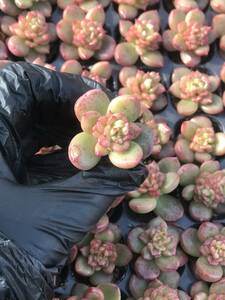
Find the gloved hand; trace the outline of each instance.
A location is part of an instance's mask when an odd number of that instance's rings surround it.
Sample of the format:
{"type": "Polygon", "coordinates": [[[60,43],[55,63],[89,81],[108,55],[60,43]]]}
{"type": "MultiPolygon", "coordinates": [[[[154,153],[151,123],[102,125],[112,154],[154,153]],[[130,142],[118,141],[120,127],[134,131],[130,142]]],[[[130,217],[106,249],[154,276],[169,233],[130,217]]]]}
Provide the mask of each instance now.
{"type": "MultiPolygon", "coordinates": [[[[143,165],[131,170],[122,170],[112,166],[105,158],[91,171],[78,171],[69,162],[67,154],[67,147],[71,139],[80,129],[79,123],[75,118],[73,107],[77,98],[90,89],[102,87],[94,81],[74,75],[58,73],[39,66],[23,63],[16,63],[6,66],[0,73],[0,232],[10,240],[24,253],[28,254],[47,268],[60,267],[66,263],[70,248],[83,237],[86,232],[91,230],[101,217],[108,209],[116,197],[137,188],[147,175],[143,165]],[[43,146],[48,146],[58,145],[63,149],[52,154],[35,156],[34,154],[43,146]]],[[[43,294],[32,296],[32,292],[23,298],[20,286],[28,284],[22,281],[15,287],[19,289],[19,297],[14,285],[10,286],[16,299],[22,300],[27,299],[47,299],[43,294]]],[[[26,258],[21,263],[21,268],[26,268],[26,258]]],[[[0,258],[0,270],[2,261],[0,258]]]]}

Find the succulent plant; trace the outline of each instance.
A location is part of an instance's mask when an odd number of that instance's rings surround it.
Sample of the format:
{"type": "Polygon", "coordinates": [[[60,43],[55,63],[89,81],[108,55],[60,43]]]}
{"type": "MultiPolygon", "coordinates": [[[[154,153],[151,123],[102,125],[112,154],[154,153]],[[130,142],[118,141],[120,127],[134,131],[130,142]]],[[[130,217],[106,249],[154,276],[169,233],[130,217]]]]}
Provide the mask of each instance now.
{"type": "Polygon", "coordinates": [[[83,10],[86,12],[87,12],[93,8],[99,5],[103,5],[101,6],[106,7],[111,3],[111,0],[57,0],[57,4],[63,11],[69,5],[73,5],[73,4],[77,5],[83,10]]]}
{"type": "Polygon", "coordinates": [[[144,12],[147,8],[148,7],[159,3],[161,1],[159,0],[114,0],[118,5],[118,10],[119,16],[123,19],[127,19],[131,20],[137,17],[139,9],[140,10],[144,10],[144,12]]]}
{"type": "Polygon", "coordinates": [[[75,271],[82,276],[89,277],[90,282],[94,285],[104,282],[111,282],[113,279],[113,274],[116,267],[122,267],[128,265],[132,258],[132,253],[126,245],[119,243],[121,239],[121,232],[118,226],[112,224],[108,224],[108,227],[101,231],[91,235],[86,241],[79,246],[79,253],[75,262],[75,271]]]}
{"type": "Polygon", "coordinates": [[[177,9],[172,10],[169,16],[169,30],[164,31],[163,36],[163,43],[166,50],[171,51],[176,51],[180,52],[180,59],[185,65],[189,67],[193,67],[197,65],[201,62],[201,57],[208,56],[210,49],[210,45],[215,39],[215,35],[211,27],[206,25],[206,19],[204,13],[200,9],[196,8],[191,10],[187,13],[177,9]]]}
{"type": "Polygon", "coordinates": [[[180,202],[175,198],[166,194],[170,193],[178,187],[179,181],[179,176],[177,173],[180,167],[179,159],[172,157],[168,157],[161,160],[157,163],[153,161],[147,165],[149,175],[137,190],[132,192],[128,193],[129,198],[131,198],[129,205],[132,210],[138,213],[148,213],[154,210],[155,213],[159,215],[165,220],[173,221],[172,220],[170,219],[172,215],[174,221],[180,219],[183,215],[183,208],[180,202]]]}
{"type": "Polygon", "coordinates": [[[194,220],[201,221],[207,221],[211,219],[214,213],[219,214],[224,213],[225,191],[225,171],[220,169],[220,165],[218,161],[209,161],[202,163],[200,167],[192,163],[183,164],[177,173],[180,177],[180,184],[183,188],[182,192],[182,196],[186,201],[190,201],[189,207],[189,211],[191,216],[194,220]]]}
{"type": "Polygon", "coordinates": [[[165,88],[161,81],[160,73],[151,71],[152,72],[146,72],[139,70],[135,67],[123,67],[120,72],[119,77],[121,83],[123,87],[119,91],[119,95],[129,94],[134,96],[141,102],[142,111],[145,109],[152,109],[157,108],[161,109],[165,107],[167,103],[167,99],[165,95],[165,88]]]}
{"type": "Polygon", "coordinates": [[[75,108],[75,112],[76,116],[81,123],[81,126],[84,132],[77,134],[72,140],[69,146],[69,157],[73,165],[79,169],[86,170],[93,168],[99,161],[102,156],[108,155],[111,163],[120,168],[127,169],[132,168],[138,165],[142,159],[150,155],[152,147],[152,131],[146,126],[139,123],[134,123],[140,115],[141,110],[140,105],[136,98],[130,95],[125,95],[116,97],[110,103],[108,96],[101,90],[95,89],[89,91],[83,95],[76,101],[75,108]]]}
{"type": "Polygon", "coordinates": [[[45,18],[43,14],[37,11],[30,11],[22,14],[18,17],[18,21],[15,21],[15,23],[11,23],[8,28],[9,32],[8,33],[10,36],[7,41],[7,45],[10,52],[14,55],[18,57],[24,57],[28,61],[33,61],[37,58],[40,58],[45,61],[46,55],[50,53],[50,44],[55,41],[57,37],[55,30],[55,25],[52,23],[47,23],[45,18]]]}
{"type": "Polygon", "coordinates": [[[137,227],[131,230],[128,236],[128,244],[131,250],[135,253],[140,255],[137,259],[134,266],[135,271],[138,277],[148,281],[158,278],[161,272],[175,271],[185,264],[187,260],[186,256],[183,252],[178,246],[180,236],[180,232],[176,227],[172,225],[168,225],[161,217],[156,217],[149,222],[145,227],[137,227]]]}
{"type": "Polygon", "coordinates": [[[225,13],[225,0],[211,0],[210,3],[211,7],[215,12],[220,13],[225,13]]]}
{"type": "Polygon", "coordinates": [[[208,282],[216,282],[222,279],[223,275],[223,271],[225,263],[225,229],[222,224],[209,222],[202,222],[198,229],[192,227],[187,229],[182,233],[181,238],[181,245],[184,251],[189,255],[198,258],[194,264],[194,271],[197,277],[202,280],[208,282]]]}
{"type": "Polygon", "coordinates": [[[213,125],[210,119],[204,116],[196,116],[189,120],[182,122],[180,131],[181,133],[178,137],[177,141],[175,145],[175,151],[177,156],[182,162],[187,163],[191,163],[195,161],[195,160],[201,163],[212,159],[216,156],[221,156],[225,155],[225,134],[222,132],[215,132],[213,125]]]}
{"type": "Polygon", "coordinates": [[[60,52],[64,60],[78,59],[87,60],[94,56],[97,60],[109,60],[113,57],[115,46],[115,42],[113,38],[107,35],[103,27],[105,16],[103,7],[99,5],[89,10],[87,13],[78,6],[74,4],[66,7],[63,13],[63,17],[58,23],[56,28],[58,36],[62,41],[60,48],[60,52]]]}
{"type": "Polygon", "coordinates": [[[193,9],[200,8],[198,9],[204,10],[207,6],[209,2],[209,0],[199,0],[201,1],[193,0],[174,0],[172,1],[175,8],[186,13],[193,9]]]}
{"type": "Polygon", "coordinates": [[[187,294],[182,291],[177,289],[178,284],[180,276],[178,272],[174,271],[168,271],[158,278],[150,282],[150,283],[144,280],[139,278],[133,274],[130,280],[129,285],[130,290],[133,297],[132,299],[143,300],[156,300],[160,299],[171,300],[190,300],[190,298],[187,294]]]}
{"type": "Polygon", "coordinates": [[[52,4],[54,4],[54,0],[1,0],[0,3],[0,10],[6,14],[13,17],[17,16],[24,10],[32,10],[39,11],[46,17],[50,17],[52,12],[52,4]]]}
{"type": "Polygon", "coordinates": [[[91,66],[87,69],[82,69],[82,67],[80,63],[76,60],[67,60],[61,67],[61,72],[65,72],[75,74],[79,74],[85,77],[87,77],[98,82],[106,87],[106,83],[108,79],[109,80],[112,74],[112,68],[110,63],[106,61],[102,61],[98,62],[91,66]]]}
{"type": "Polygon", "coordinates": [[[185,116],[189,116],[193,114],[200,108],[204,112],[208,114],[217,114],[222,112],[224,108],[223,101],[221,97],[214,93],[218,89],[220,82],[219,76],[213,75],[215,76],[210,76],[206,74],[199,71],[193,71],[189,69],[184,67],[179,68],[175,69],[172,75],[172,84],[170,88],[170,91],[173,96],[176,97],[176,106],[178,113],[185,116]]]}
{"type": "Polygon", "coordinates": [[[163,56],[159,50],[162,38],[159,32],[160,28],[160,20],[158,12],[155,10],[150,10],[143,13],[136,19],[134,24],[130,21],[125,20],[121,20],[119,24],[120,32],[123,37],[124,37],[125,41],[118,44],[116,47],[114,56],[117,63],[123,66],[130,66],[136,63],[139,56],[142,62],[146,65],[152,67],[162,67],[164,63],[163,56]]]}
{"type": "Polygon", "coordinates": [[[217,38],[219,38],[219,46],[220,52],[223,58],[225,57],[225,22],[225,10],[223,14],[221,14],[215,15],[212,20],[212,26],[214,33],[215,31],[216,37],[217,38]]]}
{"type": "Polygon", "coordinates": [[[224,289],[225,278],[222,278],[222,279],[210,285],[203,281],[199,281],[193,284],[191,288],[191,295],[193,300],[205,300],[203,299],[212,300],[224,300],[225,298],[225,287],[224,289]]]}

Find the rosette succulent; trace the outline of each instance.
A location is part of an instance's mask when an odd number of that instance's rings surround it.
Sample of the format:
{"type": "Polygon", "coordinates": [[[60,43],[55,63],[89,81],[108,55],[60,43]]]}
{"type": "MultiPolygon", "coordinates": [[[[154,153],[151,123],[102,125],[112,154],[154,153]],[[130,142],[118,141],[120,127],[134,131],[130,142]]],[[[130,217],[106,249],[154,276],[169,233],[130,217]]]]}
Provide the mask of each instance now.
{"type": "MultiPolygon", "coordinates": [[[[121,295],[120,290],[116,285],[109,283],[105,283],[101,284],[96,287],[88,287],[88,286],[84,284],[78,283],[72,288],[71,296],[65,300],[109,300],[107,299],[114,300],[121,300],[121,295]]],[[[51,300],[61,300],[58,298],[54,298],[51,300]]]]}
{"type": "Polygon", "coordinates": [[[218,76],[210,76],[206,74],[199,71],[193,71],[187,68],[182,67],[175,69],[172,75],[172,84],[170,88],[170,91],[173,96],[176,97],[175,102],[178,113],[185,116],[189,116],[195,113],[199,109],[208,114],[217,114],[222,112],[224,108],[223,102],[221,97],[214,93],[218,88],[220,84],[220,80],[218,76]]]}
{"type": "Polygon", "coordinates": [[[135,67],[123,67],[120,72],[119,76],[120,82],[123,87],[119,91],[119,95],[129,94],[134,96],[141,102],[142,111],[145,109],[151,109],[155,110],[164,108],[167,103],[167,99],[165,95],[166,90],[164,86],[161,82],[161,78],[159,73],[151,71],[152,72],[146,72],[139,70],[135,67]]]}
{"type": "Polygon", "coordinates": [[[208,56],[210,49],[210,45],[214,40],[215,38],[211,27],[206,25],[206,19],[204,13],[200,9],[196,8],[191,10],[187,13],[177,9],[172,10],[169,16],[169,30],[166,30],[163,34],[163,39],[164,47],[169,51],[176,51],[180,52],[180,59],[185,65],[189,67],[193,67],[197,65],[201,62],[202,57],[208,56]]]}
{"type": "Polygon", "coordinates": [[[54,4],[54,0],[1,0],[0,3],[0,10],[6,14],[14,17],[18,15],[24,10],[32,10],[39,11],[46,17],[50,17],[52,12],[52,4],[54,4]]]}
{"type": "Polygon", "coordinates": [[[225,13],[225,0],[211,0],[210,3],[211,7],[215,12],[220,13],[225,13]]]}
{"type": "Polygon", "coordinates": [[[129,288],[131,293],[133,297],[126,300],[135,300],[133,299],[142,300],[156,300],[160,299],[171,300],[188,300],[191,298],[187,294],[182,291],[177,289],[179,281],[180,276],[178,272],[174,271],[168,271],[159,276],[160,281],[157,279],[150,282],[150,283],[144,280],[139,278],[135,275],[132,275],[129,284],[129,288]]]}
{"type": "Polygon", "coordinates": [[[182,233],[181,238],[181,245],[183,249],[187,254],[196,258],[197,259],[194,265],[194,271],[197,277],[202,280],[208,282],[216,282],[223,278],[223,272],[225,264],[225,229],[222,224],[216,223],[207,222],[203,222],[198,229],[192,227],[187,229],[182,233]]]}
{"type": "Polygon", "coordinates": [[[214,213],[219,214],[224,212],[225,192],[225,170],[220,170],[220,166],[219,162],[215,161],[207,161],[199,167],[195,164],[189,163],[183,165],[178,172],[180,179],[180,184],[183,188],[182,193],[182,197],[187,201],[191,201],[189,207],[189,211],[192,218],[198,221],[206,221],[211,219],[214,213]]]}
{"type": "Polygon", "coordinates": [[[191,288],[191,295],[193,300],[205,300],[203,299],[212,300],[224,300],[225,298],[225,287],[224,289],[225,278],[222,278],[222,279],[210,285],[203,281],[199,281],[193,284],[191,288]]]}
{"type": "Polygon", "coordinates": [[[57,38],[55,29],[55,25],[52,23],[47,23],[45,18],[43,14],[37,11],[29,11],[28,13],[22,14],[18,17],[18,21],[12,22],[11,23],[8,28],[8,33],[10,36],[7,41],[7,45],[10,52],[14,55],[18,57],[24,57],[28,61],[33,61],[37,58],[46,59],[46,55],[50,53],[50,46],[57,38]]]}
{"type": "Polygon", "coordinates": [[[204,10],[207,6],[209,2],[209,0],[176,0],[172,0],[173,4],[175,8],[186,13],[193,9],[200,8],[198,9],[204,10]]]}
{"type": "Polygon", "coordinates": [[[114,0],[118,5],[118,10],[119,16],[123,19],[133,19],[137,17],[139,9],[140,10],[146,10],[147,8],[148,7],[159,3],[161,1],[159,0],[114,0]]]}
{"type": "Polygon", "coordinates": [[[180,164],[177,158],[172,157],[168,157],[161,160],[157,163],[154,161],[147,165],[148,172],[148,176],[138,189],[135,191],[127,193],[130,199],[129,205],[132,210],[138,213],[148,213],[154,210],[156,214],[161,216],[164,220],[173,221],[180,219],[183,215],[183,208],[180,202],[175,198],[171,196],[167,195],[177,188],[179,181],[179,176],[177,173],[180,167],[180,164]]]}
{"type": "Polygon", "coordinates": [[[132,258],[132,253],[126,245],[119,243],[121,239],[121,233],[119,228],[116,225],[110,224],[104,230],[94,234],[89,234],[89,237],[84,240],[79,246],[79,252],[77,258],[75,262],[75,271],[80,275],[85,277],[89,277],[90,282],[94,285],[96,285],[101,282],[110,282],[113,280],[113,276],[116,267],[122,267],[128,265],[132,258]]]}
{"type": "Polygon", "coordinates": [[[156,10],[152,10],[143,13],[136,19],[134,24],[130,21],[125,20],[121,20],[119,24],[120,32],[123,37],[125,41],[118,44],[116,47],[114,56],[117,63],[123,66],[130,66],[136,63],[139,56],[142,62],[146,65],[152,67],[162,67],[164,63],[163,56],[159,50],[162,38],[159,32],[160,28],[160,20],[158,12],[156,10]]]}
{"type": "Polygon", "coordinates": [[[210,119],[204,116],[196,116],[189,120],[182,122],[180,130],[181,134],[179,135],[177,141],[175,145],[175,151],[177,156],[182,162],[187,163],[191,163],[195,161],[195,160],[201,163],[212,159],[216,156],[221,156],[225,155],[225,134],[222,132],[215,132],[213,125],[210,119]]]}
{"type": "Polygon", "coordinates": [[[91,9],[99,5],[103,5],[101,6],[106,7],[111,3],[111,0],[57,0],[57,5],[63,10],[69,5],[73,5],[73,4],[77,5],[81,8],[86,12],[87,12],[91,9]]]}
{"type": "Polygon", "coordinates": [[[112,74],[112,68],[110,63],[106,61],[104,61],[98,62],[91,66],[87,69],[82,69],[82,67],[80,63],[76,60],[67,60],[61,67],[61,72],[65,72],[74,74],[78,74],[96,81],[105,86],[106,86],[107,79],[108,80],[109,80],[112,74]]]}
{"type": "Polygon", "coordinates": [[[58,23],[56,28],[58,36],[62,41],[60,48],[60,53],[64,60],[77,59],[87,60],[94,56],[97,60],[109,60],[113,57],[115,45],[113,38],[107,35],[103,27],[105,16],[103,6],[99,5],[89,10],[87,13],[78,6],[74,4],[66,7],[63,13],[63,17],[58,23]]]}
{"type": "Polygon", "coordinates": [[[93,168],[99,161],[101,157],[108,155],[111,163],[120,168],[127,169],[132,168],[138,165],[142,159],[150,155],[152,147],[152,131],[145,125],[138,123],[134,123],[140,115],[141,111],[140,104],[136,98],[130,95],[119,96],[110,101],[108,97],[102,90],[95,89],[87,92],[76,101],[75,108],[75,112],[76,116],[81,123],[81,126],[84,132],[77,134],[72,140],[69,146],[69,157],[73,165],[79,169],[86,170],[93,168]]]}
{"type": "Polygon", "coordinates": [[[146,227],[137,227],[131,230],[128,236],[128,244],[131,250],[135,253],[140,255],[137,259],[134,266],[135,271],[137,276],[145,280],[153,280],[159,277],[161,272],[175,271],[185,264],[187,260],[186,256],[183,252],[178,246],[180,236],[180,232],[175,226],[169,225],[160,217],[155,217],[157,218],[152,219],[146,227]]]}

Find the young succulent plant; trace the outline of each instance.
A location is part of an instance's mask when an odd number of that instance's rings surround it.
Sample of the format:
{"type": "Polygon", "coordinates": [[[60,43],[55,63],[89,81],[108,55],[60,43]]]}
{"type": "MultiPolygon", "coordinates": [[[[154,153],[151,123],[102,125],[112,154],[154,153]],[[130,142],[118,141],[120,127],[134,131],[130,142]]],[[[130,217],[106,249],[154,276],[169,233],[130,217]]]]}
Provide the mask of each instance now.
{"type": "Polygon", "coordinates": [[[176,0],[172,0],[173,4],[175,8],[186,13],[193,9],[199,8],[199,9],[203,10],[208,6],[209,0],[176,0]]]}
{"type": "Polygon", "coordinates": [[[211,7],[215,12],[220,13],[225,13],[225,0],[211,0],[210,3],[211,7]]]}
{"type": "Polygon", "coordinates": [[[225,262],[225,228],[222,224],[218,223],[206,222],[202,222],[198,229],[192,227],[185,230],[181,235],[181,245],[184,251],[189,255],[196,258],[196,262],[194,262],[193,268],[197,278],[204,281],[209,282],[216,282],[222,279],[225,262]]]}
{"type": "Polygon", "coordinates": [[[29,10],[38,11],[42,13],[45,17],[50,17],[52,13],[52,4],[54,4],[54,0],[1,0],[0,3],[0,10],[4,13],[9,16],[15,17],[22,13],[23,10],[29,10]]]}
{"type": "Polygon", "coordinates": [[[215,31],[216,37],[217,38],[219,38],[219,45],[220,53],[224,59],[225,57],[225,13],[221,14],[219,14],[214,16],[212,20],[212,26],[214,33],[215,31]]]}
{"type": "Polygon", "coordinates": [[[187,13],[177,9],[172,10],[169,16],[169,30],[164,31],[163,36],[163,44],[167,51],[172,52],[178,51],[180,54],[180,59],[185,65],[189,67],[193,67],[197,65],[201,62],[201,58],[209,55],[210,48],[210,44],[215,40],[215,35],[211,27],[206,25],[206,19],[204,13],[200,9],[196,8],[191,10],[187,13]]]}
{"type": "Polygon", "coordinates": [[[172,84],[170,88],[170,92],[175,98],[176,107],[179,114],[186,116],[190,116],[196,112],[200,109],[204,112],[208,114],[217,114],[222,112],[224,108],[222,97],[221,97],[214,92],[218,89],[220,83],[220,79],[218,75],[211,76],[206,74],[199,71],[193,71],[189,69],[184,67],[180,67],[175,69],[172,75],[172,84]]]}
{"type": "Polygon", "coordinates": [[[151,129],[153,134],[153,146],[151,154],[151,157],[158,160],[166,157],[175,156],[174,148],[173,144],[171,140],[172,134],[172,130],[169,126],[167,122],[163,117],[155,115],[155,117],[152,113],[152,112],[146,109],[143,113],[141,118],[141,122],[151,129]]]}
{"type": "Polygon", "coordinates": [[[180,236],[180,231],[176,227],[172,225],[168,225],[161,217],[156,217],[149,222],[145,227],[137,227],[131,230],[128,236],[128,244],[131,250],[136,254],[140,255],[135,262],[134,267],[136,273],[138,277],[148,281],[156,279],[159,277],[161,272],[175,271],[184,265],[187,261],[187,257],[182,250],[178,247],[180,236]]]}
{"type": "Polygon", "coordinates": [[[134,97],[130,95],[119,96],[110,101],[107,95],[101,90],[95,89],[87,92],[78,99],[75,104],[75,113],[77,118],[81,123],[82,132],[76,135],[72,140],[69,146],[69,157],[73,165],[77,168],[83,170],[87,170],[93,168],[100,160],[104,156],[108,156],[113,165],[123,169],[128,169],[136,166],[144,159],[150,155],[153,142],[153,138],[151,129],[144,125],[139,123],[135,123],[141,113],[141,109],[140,102],[134,97]]]}
{"type": "Polygon", "coordinates": [[[180,176],[180,184],[183,188],[182,192],[182,196],[186,201],[190,201],[189,212],[191,216],[194,220],[201,221],[207,221],[212,218],[214,213],[219,214],[224,213],[225,205],[224,206],[225,198],[225,170],[220,170],[220,165],[218,161],[207,161],[199,167],[192,163],[188,163],[183,165],[178,172],[180,176]]]}
{"type": "Polygon", "coordinates": [[[129,298],[126,300],[159,300],[163,299],[168,300],[189,300],[191,299],[186,293],[181,290],[177,289],[180,277],[179,273],[175,271],[168,271],[160,275],[159,278],[149,282],[139,278],[135,275],[132,275],[129,284],[129,288],[133,298],[129,298]]]}
{"type": "Polygon", "coordinates": [[[37,58],[41,58],[44,62],[47,56],[50,52],[50,46],[57,38],[55,29],[55,25],[52,23],[47,23],[46,19],[42,13],[37,11],[31,11],[22,14],[18,17],[18,21],[12,22],[11,20],[10,24],[5,32],[7,32],[9,36],[7,41],[7,45],[9,50],[14,56],[26,58],[24,59],[31,62],[37,58]]]}
{"type": "Polygon", "coordinates": [[[89,237],[83,242],[79,245],[79,252],[75,262],[75,270],[80,276],[88,277],[91,284],[96,285],[103,282],[112,282],[114,278],[113,279],[113,274],[115,274],[115,268],[123,267],[128,265],[132,258],[132,253],[126,245],[120,243],[121,237],[121,232],[118,226],[113,224],[109,224],[108,227],[101,231],[94,234],[89,234],[89,237]]]}
{"type": "Polygon", "coordinates": [[[127,19],[131,20],[137,17],[139,9],[140,10],[144,10],[144,11],[148,8],[146,7],[152,6],[159,3],[161,1],[159,0],[114,0],[118,5],[118,10],[119,16],[123,19],[127,19]]]}
{"type": "Polygon", "coordinates": [[[111,2],[111,0],[57,0],[57,6],[63,10],[69,5],[73,5],[73,4],[77,5],[83,10],[86,12],[87,12],[91,9],[99,5],[102,5],[104,8],[108,6],[111,2]]]}
{"type": "Polygon", "coordinates": [[[63,12],[63,17],[58,23],[56,27],[57,33],[62,42],[60,46],[60,53],[64,60],[76,59],[87,60],[94,56],[97,60],[109,60],[114,56],[115,43],[114,39],[107,34],[103,27],[105,19],[105,13],[103,7],[100,5],[96,6],[88,11],[87,13],[78,6],[74,4],[72,5],[68,5],[63,12]]]}
{"type": "Polygon", "coordinates": [[[148,176],[138,189],[135,191],[127,193],[130,199],[129,203],[129,207],[135,212],[141,214],[148,213],[154,211],[156,215],[161,216],[164,220],[169,221],[175,221],[179,219],[183,216],[184,211],[180,201],[173,197],[168,194],[175,190],[179,184],[179,176],[177,173],[180,167],[179,159],[172,157],[168,157],[161,160],[157,163],[153,161],[147,165],[148,172],[148,176]]]}
{"type": "Polygon", "coordinates": [[[93,65],[88,67],[88,69],[82,69],[82,67],[80,63],[76,60],[67,60],[61,67],[61,72],[65,72],[73,74],[78,74],[87,77],[96,81],[105,86],[106,86],[107,79],[108,80],[109,80],[112,74],[112,67],[110,63],[106,61],[102,61],[98,62],[93,65]]]}
{"type": "Polygon", "coordinates": [[[196,161],[201,163],[205,161],[212,160],[216,156],[221,156],[225,155],[225,133],[221,132],[215,132],[212,122],[208,117],[202,116],[196,116],[189,120],[182,122],[180,130],[180,134],[177,139],[175,146],[175,151],[177,156],[181,162],[186,163],[191,163],[196,161]]]}
{"type": "Polygon", "coordinates": [[[146,109],[159,110],[163,109],[167,104],[167,99],[165,93],[166,90],[164,86],[161,82],[161,78],[159,73],[151,71],[152,72],[146,72],[139,70],[135,66],[131,67],[123,67],[120,72],[119,77],[122,87],[119,91],[119,95],[129,94],[133,95],[141,102],[142,111],[146,109]]]}
{"type": "Polygon", "coordinates": [[[204,299],[211,300],[224,300],[225,298],[225,278],[222,278],[222,279],[210,285],[203,281],[199,281],[195,283],[192,285],[190,293],[193,300],[206,300],[204,299]]]}
{"type": "Polygon", "coordinates": [[[144,64],[151,67],[161,68],[164,64],[164,60],[162,55],[159,50],[162,38],[159,32],[160,28],[160,19],[158,11],[154,10],[150,10],[143,13],[136,19],[134,25],[131,21],[125,20],[120,20],[119,27],[121,35],[124,37],[124,41],[118,44],[116,47],[114,56],[117,63],[123,66],[129,66],[134,65],[137,61],[139,57],[144,64]]]}
{"type": "MultiPolygon", "coordinates": [[[[72,290],[71,294],[74,295],[66,299],[67,300],[117,300],[121,300],[121,294],[120,290],[116,285],[109,283],[105,283],[101,284],[96,287],[89,287],[85,284],[77,283],[72,289],[72,290]]],[[[54,298],[51,300],[61,300],[58,298],[54,298]]]]}

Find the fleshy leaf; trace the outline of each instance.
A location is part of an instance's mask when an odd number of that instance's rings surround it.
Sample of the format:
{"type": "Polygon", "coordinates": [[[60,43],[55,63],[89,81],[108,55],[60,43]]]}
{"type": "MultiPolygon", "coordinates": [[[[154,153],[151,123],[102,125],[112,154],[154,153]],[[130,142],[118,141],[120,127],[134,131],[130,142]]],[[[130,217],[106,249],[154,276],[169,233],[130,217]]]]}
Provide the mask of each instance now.
{"type": "Polygon", "coordinates": [[[156,208],[157,204],[157,199],[149,196],[145,194],[139,197],[132,199],[129,203],[129,207],[135,212],[140,214],[144,214],[148,213],[152,211],[156,208]]]}
{"type": "Polygon", "coordinates": [[[195,257],[199,257],[200,256],[200,252],[199,249],[201,245],[201,243],[198,238],[198,234],[197,229],[191,228],[187,229],[181,234],[181,245],[183,249],[187,254],[195,257]]]}
{"type": "Polygon", "coordinates": [[[158,215],[166,221],[171,222],[176,221],[181,218],[182,218],[184,211],[183,207],[180,201],[174,197],[170,195],[161,195],[157,201],[157,205],[154,211],[158,215]]]}
{"type": "Polygon", "coordinates": [[[140,104],[136,98],[130,95],[123,95],[115,98],[111,101],[108,107],[108,112],[117,113],[123,112],[126,116],[130,122],[133,122],[134,121],[140,116],[141,110],[140,104]]]}
{"type": "Polygon", "coordinates": [[[126,245],[117,243],[119,244],[116,244],[117,254],[117,258],[116,263],[115,261],[116,266],[120,267],[128,265],[132,258],[132,254],[128,247],[126,245]]]}
{"type": "Polygon", "coordinates": [[[101,90],[99,89],[94,89],[87,92],[79,98],[76,102],[74,107],[76,116],[80,122],[84,113],[88,111],[96,111],[103,115],[107,112],[108,107],[110,103],[108,96],[101,90]]]}
{"type": "Polygon", "coordinates": [[[160,270],[156,264],[155,265],[154,261],[150,261],[146,260],[141,257],[140,257],[136,260],[135,264],[135,268],[137,275],[138,275],[142,278],[146,280],[153,280],[157,278],[160,274],[160,270]]]}
{"type": "Polygon", "coordinates": [[[132,275],[129,282],[129,289],[133,297],[135,297],[135,299],[137,299],[143,295],[148,285],[147,281],[144,280],[140,278],[135,275],[132,275]]]}
{"type": "Polygon", "coordinates": [[[135,253],[141,253],[141,252],[145,245],[139,238],[139,235],[144,232],[144,229],[140,227],[136,227],[129,232],[128,237],[128,244],[131,250],[135,253]]]}
{"type": "Polygon", "coordinates": [[[75,264],[75,269],[77,273],[83,276],[90,276],[94,274],[94,270],[89,266],[86,258],[82,256],[79,256],[76,261],[75,264]]]}
{"type": "Polygon", "coordinates": [[[203,280],[209,282],[215,282],[221,279],[223,275],[223,270],[221,266],[219,265],[217,266],[209,265],[206,259],[207,258],[201,257],[197,260],[195,267],[196,274],[203,280]]]}
{"type": "Polygon", "coordinates": [[[94,167],[99,162],[100,158],[95,155],[95,151],[96,139],[91,135],[87,133],[82,132],[78,134],[71,140],[68,150],[70,162],[77,168],[83,170],[88,170],[94,167]]]}

